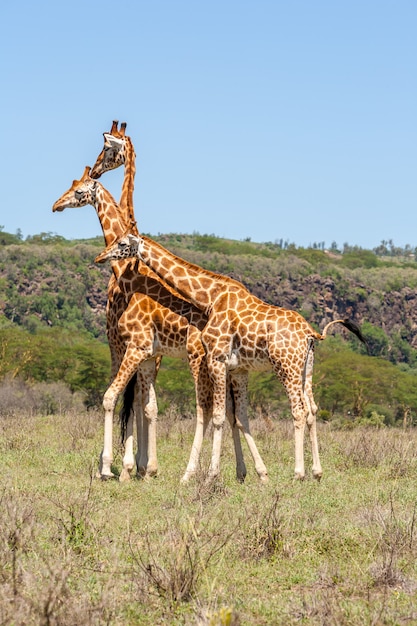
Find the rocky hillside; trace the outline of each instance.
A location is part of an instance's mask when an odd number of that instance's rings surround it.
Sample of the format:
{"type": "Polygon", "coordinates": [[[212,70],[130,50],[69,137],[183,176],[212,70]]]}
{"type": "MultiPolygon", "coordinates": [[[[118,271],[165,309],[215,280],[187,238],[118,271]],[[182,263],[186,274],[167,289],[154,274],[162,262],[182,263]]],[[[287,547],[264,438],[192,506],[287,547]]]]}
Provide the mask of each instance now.
{"type": "MultiPolygon", "coordinates": [[[[413,258],[381,258],[372,252],[355,249],[348,250],[343,254],[314,249],[285,249],[275,244],[255,244],[251,242],[232,242],[213,237],[166,235],[155,238],[175,253],[210,270],[229,275],[242,281],[255,295],[269,303],[298,310],[312,323],[319,328],[326,322],[337,317],[349,317],[362,325],[371,345],[372,353],[396,362],[406,362],[413,366],[417,353],[417,264],[413,258]]],[[[10,237],[0,243],[0,324],[13,323],[34,332],[41,327],[63,327],[81,332],[86,331],[92,336],[105,340],[105,318],[106,288],[110,272],[109,266],[94,266],[93,259],[102,246],[101,238],[92,241],[68,242],[59,237],[41,236],[22,242],[10,237]]]]}

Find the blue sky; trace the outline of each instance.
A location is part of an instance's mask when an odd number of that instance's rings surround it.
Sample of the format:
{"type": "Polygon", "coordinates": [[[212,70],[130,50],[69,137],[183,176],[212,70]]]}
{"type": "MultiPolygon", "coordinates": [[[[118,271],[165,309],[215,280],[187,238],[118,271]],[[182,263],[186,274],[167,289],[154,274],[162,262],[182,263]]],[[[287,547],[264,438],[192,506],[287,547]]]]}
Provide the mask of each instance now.
{"type": "MultiPolygon", "coordinates": [[[[47,2],[17,1],[2,3],[0,10],[0,109],[2,125],[0,225],[8,232],[22,231],[24,237],[41,232],[56,233],[70,239],[95,236],[102,233],[93,207],[52,214],[51,206],[102,150],[102,132],[109,130],[113,119],[125,121],[137,153],[135,208],[139,229],[147,233],[197,233],[262,242],[283,239],[304,247],[316,242],[358,245],[372,249],[384,239],[393,239],[396,245],[417,245],[417,3],[413,0],[220,0],[143,0],[47,2]]],[[[100,180],[118,199],[124,173],[119,168],[100,180]]]]}

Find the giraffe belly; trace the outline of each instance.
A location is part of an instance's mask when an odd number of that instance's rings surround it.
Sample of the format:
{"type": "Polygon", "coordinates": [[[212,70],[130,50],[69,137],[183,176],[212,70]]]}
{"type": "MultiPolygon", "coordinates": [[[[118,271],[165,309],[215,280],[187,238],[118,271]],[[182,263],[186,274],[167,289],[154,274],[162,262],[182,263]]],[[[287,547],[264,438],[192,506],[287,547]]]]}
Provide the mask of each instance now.
{"type": "Polygon", "coordinates": [[[187,357],[187,351],[185,343],[183,345],[170,342],[171,341],[160,341],[159,338],[155,338],[153,344],[153,356],[166,356],[174,358],[183,358],[187,357]]]}
{"type": "Polygon", "coordinates": [[[227,365],[229,370],[234,371],[240,370],[247,371],[267,371],[271,369],[271,363],[267,355],[262,353],[255,355],[246,353],[245,351],[234,349],[229,354],[226,360],[227,365]]]}

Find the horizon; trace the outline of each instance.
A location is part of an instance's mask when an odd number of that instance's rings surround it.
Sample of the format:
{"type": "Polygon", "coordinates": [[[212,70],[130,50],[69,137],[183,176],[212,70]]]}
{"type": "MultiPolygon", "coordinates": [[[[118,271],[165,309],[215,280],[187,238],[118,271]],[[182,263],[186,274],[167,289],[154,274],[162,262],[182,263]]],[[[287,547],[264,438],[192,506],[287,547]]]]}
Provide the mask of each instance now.
{"type": "MultiPolygon", "coordinates": [[[[155,238],[175,236],[184,237],[213,237],[220,240],[242,243],[251,243],[255,245],[274,245],[285,250],[293,248],[300,249],[311,249],[326,252],[331,252],[343,254],[355,250],[359,250],[375,252],[380,251],[377,256],[383,256],[381,250],[385,246],[388,256],[402,255],[401,253],[413,255],[417,252],[417,244],[413,244],[407,243],[403,246],[397,246],[392,239],[387,240],[383,240],[376,246],[369,248],[361,246],[352,242],[345,242],[341,245],[337,242],[333,242],[329,245],[324,241],[311,242],[309,245],[300,245],[295,242],[283,239],[272,241],[256,241],[248,237],[241,239],[237,239],[219,236],[214,233],[199,233],[201,232],[183,233],[176,232],[164,233],[159,232],[157,233],[143,233],[151,238],[155,238]]],[[[16,237],[23,242],[30,242],[30,240],[40,237],[42,241],[46,243],[48,238],[55,239],[61,239],[69,243],[79,241],[84,241],[98,239],[103,237],[101,233],[90,237],[74,237],[68,238],[61,234],[53,231],[35,233],[24,236],[20,228],[14,233],[5,230],[4,226],[0,225],[0,235],[3,233],[16,237]]],[[[103,246],[105,242],[103,238],[103,246]]]]}

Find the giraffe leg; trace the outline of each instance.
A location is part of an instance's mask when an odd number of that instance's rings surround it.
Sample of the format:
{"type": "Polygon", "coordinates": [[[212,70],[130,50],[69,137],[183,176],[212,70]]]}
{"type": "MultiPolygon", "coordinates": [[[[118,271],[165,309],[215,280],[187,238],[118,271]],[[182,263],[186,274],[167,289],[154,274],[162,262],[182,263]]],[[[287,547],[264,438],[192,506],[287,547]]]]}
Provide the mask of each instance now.
{"type": "MultiPolygon", "coordinates": [[[[111,470],[111,466],[113,459],[113,413],[111,412],[105,412],[104,427],[104,442],[102,451],[100,454],[98,471],[96,477],[105,480],[109,478],[113,478],[114,474],[111,470]]],[[[115,348],[115,342],[108,336],[111,359],[111,381],[113,381],[117,374],[122,358],[123,354],[115,348]]]]}
{"type": "MultiPolygon", "coordinates": [[[[303,381],[303,367],[298,367],[293,371],[284,367],[278,356],[270,356],[273,367],[275,373],[285,388],[290,403],[291,413],[293,418],[295,445],[295,478],[301,480],[305,479],[304,452],[304,444],[305,428],[309,411],[308,404],[305,395],[303,381]]],[[[302,365],[305,362],[301,361],[302,365]]]]}
{"type": "Polygon", "coordinates": [[[268,480],[268,473],[266,467],[258,450],[256,444],[250,431],[247,409],[247,392],[248,372],[240,372],[238,373],[232,372],[230,373],[235,399],[236,415],[237,425],[242,431],[244,435],[255,465],[256,470],[261,482],[266,483],[268,480]]]}
{"type": "Polygon", "coordinates": [[[230,424],[232,431],[236,463],[236,477],[238,482],[243,483],[247,475],[247,471],[243,455],[240,436],[240,430],[236,418],[236,409],[233,389],[229,380],[227,387],[226,406],[226,414],[230,424]]]}
{"type": "Polygon", "coordinates": [[[197,471],[200,458],[203,441],[207,426],[212,416],[213,402],[213,389],[207,366],[207,362],[204,348],[201,343],[199,331],[193,348],[192,342],[196,337],[189,334],[187,346],[189,365],[194,380],[196,399],[196,425],[194,437],[189,460],[185,471],[181,479],[181,483],[186,483],[197,471]]]}
{"type": "Polygon", "coordinates": [[[138,371],[125,388],[123,402],[123,407],[120,415],[120,419],[124,448],[124,454],[122,462],[122,471],[119,477],[120,482],[130,481],[132,471],[135,466],[135,458],[133,449],[134,445],[134,436],[133,434],[135,417],[137,412],[138,394],[140,399],[140,388],[138,384],[138,378],[139,374],[138,371]]]}
{"type": "Polygon", "coordinates": [[[226,415],[226,367],[225,363],[211,357],[208,361],[209,370],[213,383],[213,436],[211,460],[208,472],[207,481],[209,483],[215,480],[220,475],[220,458],[224,423],[226,415]]]}
{"type": "Polygon", "coordinates": [[[291,393],[290,400],[294,424],[295,442],[295,478],[302,480],[305,478],[304,456],[304,444],[305,428],[308,412],[308,410],[304,396],[300,388],[298,394],[291,393]]]}
{"type": "Polygon", "coordinates": [[[115,476],[111,470],[111,466],[113,459],[113,410],[111,406],[104,405],[105,412],[104,427],[104,442],[103,449],[100,456],[99,467],[99,477],[104,480],[115,476]]]}
{"type": "Polygon", "coordinates": [[[147,458],[146,470],[143,478],[149,478],[155,476],[158,470],[156,432],[158,410],[157,405],[155,388],[156,368],[154,359],[150,359],[141,364],[142,399],[143,411],[143,427],[144,441],[146,438],[147,458]]]}
{"type": "Polygon", "coordinates": [[[113,476],[111,469],[111,464],[113,459],[112,450],[112,436],[113,428],[114,410],[118,397],[133,375],[139,364],[145,357],[143,351],[133,346],[128,346],[127,348],[117,375],[104,395],[103,402],[103,406],[105,414],[105,427],[104,446],[101,459],[100,474],[103,479],[113,476]]]}
{"type": "Polygon", "coordinates": [[[308,409],[307,426],[308,426],[312,452],[312,457],[313,463],[312,472],[315,479],[320,480],[322,476],[322,469],[320,461],[317,434],[317,424],[316,422],[317,406],[314,400],[312,388],[312,377],[314,361],[314,352],[312,347],[307,358],[306,368],[305,385],[304,390],[308,409]]]}
{"type": "Polygon", "coordinates": [[[136,395],[137,399],[135,403],[135,414],[136,420],[137,442],[136,467],[138,477],[144,477],[146,474],[146,469],[148,462],[148,433],[147,424],[145,424],[142,399],[142,385],[140,378],[141,373],[139,368],[138,372],[137,393],[136,395]]]}
{"type": "Polygon", "coordinates": [[[196,427],[191,451],[188,463],[185,471],[181,479],[181,483],[187,483],[191,477],[195,475],[197,471],[200,458],[203,440],[210,417],[201,407],[198,407],[197,412],[196,427]]]}
{"type": "Polygon", "coordinates": [[[135,460],[133,450],[133,428],[134,416],[131,410],[126,425],[124,445],[124,454],[122,462],[122,470],[119,479],[120,482],[124,482],[129,481],[131,477],[131,473],[135,465],[135,460]]]}

